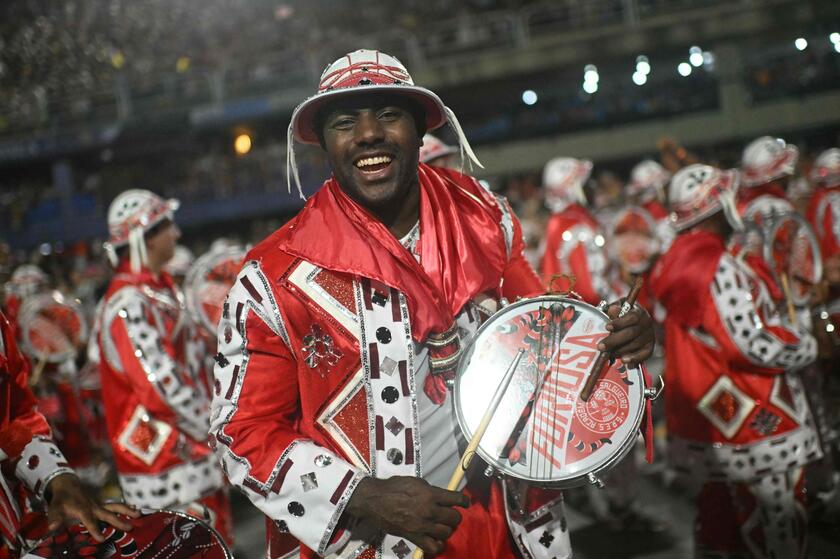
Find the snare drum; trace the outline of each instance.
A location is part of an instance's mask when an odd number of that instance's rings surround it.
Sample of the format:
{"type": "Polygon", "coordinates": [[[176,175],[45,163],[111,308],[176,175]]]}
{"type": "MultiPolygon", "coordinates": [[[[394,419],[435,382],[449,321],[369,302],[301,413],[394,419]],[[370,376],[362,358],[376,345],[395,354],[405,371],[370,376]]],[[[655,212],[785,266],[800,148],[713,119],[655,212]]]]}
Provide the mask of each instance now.
{"type": "Polygon", "coordinates": [[[477,450],[478,455],[498,473],[547,488],[566,488],[598,482],[598,476],[614,467],[630,452],[637,438],[644,413],[646,393],[643,371],[639,368],[627,368],[617,362],[603,373],[587,403],[578,398],[599,354],[597,344],[609,334],[605,328],[610,318],[600,309],[568,297],[547,295],[522,300],[503,308],[484,323],[465,350],[454,384],[454,397],[457,419],[468,440],[474,433],[504,375],[522,348],[525,352],[477,450]]]}
{"type": "Polygon", "coordinates": [[[103,532],[107,540],[101,543],[96,542],[82,525],[62,527],[40,541],[27,553],[23,555],[23,559],[53,559],[80,558],[101,559],[115,557],[145,559],[161,558],[174,559],[233,559],[231,554],[218,532],[200,520],[180,512],[144,509],[141,517],[128,520],[134,528],[127,533],[106,525],[103,532]]]}
{"type": "Polygon", "coordinates": [[[221,316],[223,303],[239,272],[246,252],[244,248],[234,245],[211,251],[201,256],[195,263],[185,278],[184,287],[187,310],[195,322],[201,325],[206,332],[214,336],[221,316]]]}
{"type": "Polygon", "coordinates": [[[21,308],[18,321],[20,326],[21,350],[35,361],[43,361],[47,363],[61,363],[76,356],[87,339],[87,325],[81,308],[76,300],[66,297],[58,291],[54,291],[33,296],[26,299],[21,308]]]}

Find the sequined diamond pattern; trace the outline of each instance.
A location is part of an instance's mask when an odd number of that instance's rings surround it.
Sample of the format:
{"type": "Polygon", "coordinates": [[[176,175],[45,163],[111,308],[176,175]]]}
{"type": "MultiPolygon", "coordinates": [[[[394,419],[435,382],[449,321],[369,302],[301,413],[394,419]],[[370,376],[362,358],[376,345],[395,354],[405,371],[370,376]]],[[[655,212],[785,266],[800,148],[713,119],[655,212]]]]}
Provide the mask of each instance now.
{"type": "Polygon", "coordinates": [[[730,378],[724,375],[720,377],[698,403],[698,410],[718,429],[728,438],[732,438],[736,434],[756,405],[754,401],[738,388],[730,378]]]}
{"type": "Polygon", "coordinates": [[[386,429],[388,429],[392,434],[396,436],[403,430],[404,426],[395,416],[392,416],[390,420],[385,424],[386,429]]]}

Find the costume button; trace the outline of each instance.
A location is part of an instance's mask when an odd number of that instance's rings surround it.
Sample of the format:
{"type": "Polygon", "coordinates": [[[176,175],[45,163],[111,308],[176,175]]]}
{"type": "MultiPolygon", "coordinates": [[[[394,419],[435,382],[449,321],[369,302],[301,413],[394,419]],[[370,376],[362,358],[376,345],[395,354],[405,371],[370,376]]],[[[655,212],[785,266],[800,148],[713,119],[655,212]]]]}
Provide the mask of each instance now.
{"type": "Polygon", "coordinates": [[[317,455],[314,461],[315,465],[322,468],[328,466],[332,463],[332,459],[329,455],[317,455]]]}
{"type": "Polygon", "coordinates": [[[395,402],[399,399],[399,392],[396,388],[392,386],[388,386],[382,390],[381,396],[383,401],[387,403],[391,404],[395,402]]]}
{"type": "Polygon", "coordinates": [[[399,450],[395,448],[390,448],[387,452],[386,456],[388,461],[395,465],[400,465],[403,461],[403,453],[399,450]]]}
{"type": "Polygon", "coordinates": [[[390,330],[386,327],[382,326],[376,330],[376,337],[379,342],[383,344],[387,344],[391,341],[392,337],[390,330]]]}
{"type": "Polygon", "coordinates": [[[297,517],[301,517],[305,514],[305,510],[303,505],[298,502],[294,501],[288,504],[288,509],[289,513],[297,517]]]}

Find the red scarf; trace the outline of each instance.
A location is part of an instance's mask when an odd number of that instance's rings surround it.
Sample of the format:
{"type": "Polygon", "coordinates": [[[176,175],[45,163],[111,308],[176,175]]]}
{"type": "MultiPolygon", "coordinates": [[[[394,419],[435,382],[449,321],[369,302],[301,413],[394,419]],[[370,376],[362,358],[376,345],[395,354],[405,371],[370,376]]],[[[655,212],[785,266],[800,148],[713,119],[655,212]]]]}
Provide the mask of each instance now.
{"type": "Polygon", "coordinates": [[[380,221],[345,194],[334,178],[329,179],[319,191],[309,199],[280,245],[281,249],[320,267],[379,281],[402,292],[407,299],[414,340],[422,343],[430,333],[442,333],[449,329],[463,306],[478,293],[499,289],[506,258],[504,238],[500,227],[501,213],[491,196],[473,179],[454,171],[435,168],[420,164],[418,170],[420,186],[420,264],[380,221]]]}

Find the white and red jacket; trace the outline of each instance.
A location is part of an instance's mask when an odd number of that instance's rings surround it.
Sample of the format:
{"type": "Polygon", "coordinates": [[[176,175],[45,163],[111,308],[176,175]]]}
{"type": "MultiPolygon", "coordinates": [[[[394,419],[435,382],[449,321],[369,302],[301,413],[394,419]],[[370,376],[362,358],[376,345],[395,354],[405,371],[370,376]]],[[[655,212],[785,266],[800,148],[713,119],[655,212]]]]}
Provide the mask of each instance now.
{"type": "Polygon", "coordinates": [[[836,186],[816,188],[808,206],[807,217],[820,243],[821,254],[823,261],[840,256],[840,185],[836,186]]]}
{"type": "Polygon", "coordinates": [[[169,276],[163,273],[156,277],[148,271],[132,274],[126,261],[118,267],[105,296],[99,323],[100,372],[108,434],[125,501],[142,507],[163,508],[190,503],[223,487],[223,478],[216,459],[207,443],[210,396],[201,367],[200,339],[184,308],[180,294],[169,276]]]}
{"type": "Polygon", "coordinates": [[[654,295],[666,309],[665,332],[666,375],[669,381],[666,396],[666,416],[670,439],[669,457],[676,470],[697,479],[748,481],[776,472],[783,472],[818,459],[821,451],[803,389],[795,371],[815,361],[817,348],[815,338],[802,328],[783,323],[762,280],[748,265],[727,253],[721,237],[705,230],[679,234],[668,252],[656,264],[650,281],[654,295]]]}
{"type": "Polygon", "coordinates": [[[29,539],[21,522],[26,514],[26,505],[21,493],[19,484],[41,499],[49,482],[58,475],[72,472],[65,458],[51,440],[49,426],[44,416],[37,411],[35,398],[28,386],[29,369],[26,360],[18,350],[12,328],[4,316],[0,312],[0,468],[0,552],[0,556],[13,556],[29,539]]]}
{"type": "Polygon", "coordinates": [[[588,210],[579,204],[573,203],[557,213],[552,214],[546,226],[545,237],[545,247],[541,267],[541,272],[545,286],[550,286],[553,277],[559,274],[563,274],[574,277],[573,291],[577,293],[588,303],[596,305],[602,300],[608,300],[611,292],[607,274],[608,261],[604,247],[605,239],[598,223],[588,210]]]}
{"type": "MultiPolygon", "coordinates": [[[[295,219],[251,250],[240,274],[225,303],[220,325],[211,432],[221,450],[225,474],[269,517],[269,557],[281,556],[271,545],[278,533],[290,533],[301,542],[301,556],[408,558],[416,546],[401,537],[378,534],[342,514],[357,484],[366,476],[385,478],[397,475],[419,477],[444,487],[458,460],[463,438],[453,418],[452,395],[445,390],[440,404],[431,401],[430,350],[422,324],[435,321],[434,312],[452,312],[463,342],[496,307],[500,296],[532,295],[541,291],[539,280],[524,259],[521,229],[506,202],[494,198],[473,179],[452,171],[420,165],[421,205],[419,226],[401,242],[345,195],[333,179],[327,182],[295,219]],[[435,289],[427,293],[443,304],[432,306],[410,288],[431,285],[432,278],[446,285],[444,294],[435,289]],[[391,273],[391,268],[414,273],[391,273]]],[[[474,500],[440,558],[480,556],[514,557],[497,551],[509,547],[510,537],[533,558],[570,557],[569,542],[560,494],[530,491],[478,476],[465,487],[474,500]]]]}

